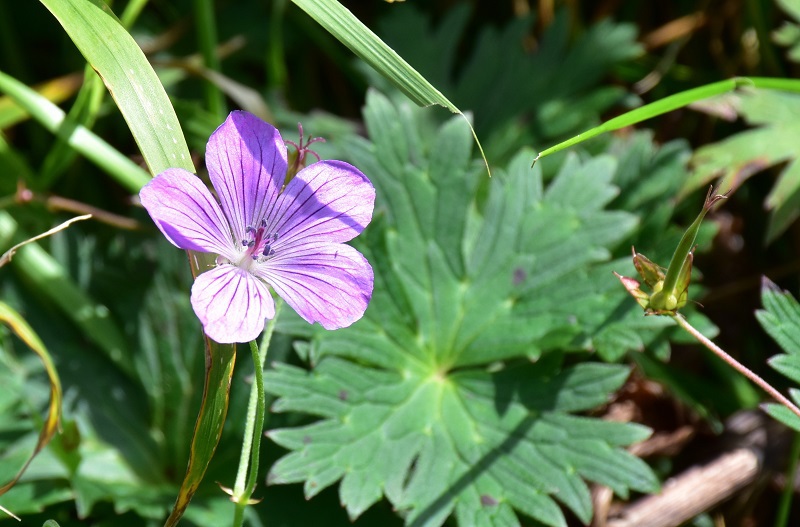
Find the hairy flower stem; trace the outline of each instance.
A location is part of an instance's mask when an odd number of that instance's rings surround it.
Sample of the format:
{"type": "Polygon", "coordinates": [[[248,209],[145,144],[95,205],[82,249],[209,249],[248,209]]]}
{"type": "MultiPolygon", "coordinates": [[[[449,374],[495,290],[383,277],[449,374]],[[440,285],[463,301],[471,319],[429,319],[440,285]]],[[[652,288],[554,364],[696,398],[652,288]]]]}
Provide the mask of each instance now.
{"type": "Polygon", "coordinates": [[[251,389],[239,466],[231,499],[235,504],[233,527],[239,527],[243,525],[245,507],[252,503],[251,497],[255,487],[258,475],[260,445],[265,417],[265,400],[263,382],[263,373],[267,352],[279,313],[282,306],[282,301],[278,300],[275,306],[275,316],[270,320],[264,333],[260,348],[253,340],[249,343],[254,362],[255,380],[251,389]]]}
{"type": "Polygon", "coordinates": [[[682,315],[676,314],[671,317],[685,330],[710,350],[736,370],[761,388],[769,395],[787,408],[800,418],[800,409],[787,398],[763,379],[728,354],[718,346],[692,326],[688,322],[682,315]]]}

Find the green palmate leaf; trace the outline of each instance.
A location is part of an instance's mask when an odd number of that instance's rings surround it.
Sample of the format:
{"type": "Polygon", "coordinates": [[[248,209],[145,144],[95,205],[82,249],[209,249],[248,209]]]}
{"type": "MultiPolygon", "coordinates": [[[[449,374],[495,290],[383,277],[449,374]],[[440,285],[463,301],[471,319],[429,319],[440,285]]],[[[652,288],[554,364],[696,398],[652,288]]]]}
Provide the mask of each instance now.
{"type": "MultiPolygon", "coordinates": [[[[266,390],[279,396],[274,410],[310,412],[324,419],[305,427],[270,431],[272,439],[292,451],[272,467],[271,483],[304,481],[308,497],[341,479],[340,498],[353,518],[385,496],[411,525],[440,525],[453,514],[461,525],[517,525],[517,512],[549,525],[566,525],[559,502],[587,523],[592,515],[586,479],[603,483],[625,497],[630,489],[651,490],[658,484],[646,465],[621,448],[648,435],[644,428],[569,415],[602,404],[627,377],[627,367],[589,363],[561,369],[562,352],[592,348],[601,328],[612,328],[629,312],[610,303],[609,249],[632,231],[636,220],[630,214],[603,209],[619,192],[610,184],[616,164],[606,156],[583,163],[571,157],[546,189],[538,169],[530,170],[528,152],[523,152],[487,183],[478,165],[472,164],[470,131],[459,119],[450,120],[434,134],[424,133],[420,115],[407,105],[393,106],[385,97],[371,92],[365,114],[370,141],[355,138],[343,148],[377,187],[377,217],[360,246],[375,270],[375,291],[365,317],[348,329],[321,333],[288,316],[281,329],[312,339],[304,352],[318,364],[312,372],[280,365],[265,378],[266,390]]],[[[608,333],[603,345],[640,347],[641,342],[608,333]]]]}
{"type": "MultiPolygon", "coordinates": [[[[756,312],[756,317],[764,330],[778,343],[784,353],[773,357],[769,361],[771,366],[800,386],[800,303],[788,292],[782,290],[768,279],[764,277],[761,292],[764,309],[756,312]]],[[[769,413],[789,426],[800,432],[800,418],[781,405],[769,404],[768,409],[769,413]]],[[[800,402],[800,392],[794,389],[792,395],[796,404],[800,402]]]]}
{"type": "Polygon", "coordinates": [[[615,174],[614,184],[623,190],[611,204],[615,208],[636,213],[641,217],[641,223],[635,234],[635,238],[630,240],[632,245],[647,251],[650,256],[658,261],[667,261],[683,233],[680,229],[670,224],[675,205],[674,200],[663,200],[664,196],[677,194],[689,173],[687,167],[692,152],[687,143],[683,141],[675,141],[662,145],[654,144],[652,131],[639,131],[627,136],[614,138],[611,145],[610,151],[620,166],[615,174]],[[659,243],[659,250],[654,247],[654,243],[659,243]]]}
{"type": "Polygon", "coordinates": [[[798,216],[800,209],[800,164],[797,159],[799,151],[795,138],[800,131],[800,94],[775,91],[759,90],[738,94],[738,111],[745,121],[758,128],[740,133],[722,141],[700,148],[695,154],[693,161],[695,172],[683,189],[684,194],[721,176],[720,188],[724,190],[738,186],[751,176],[767,168],[783,163],[787,163],[780,176],[766,200],[765,207],[771,211],[766,241],[772,241],[788,227],[798,216]]]}
{"type": "Polygon", "coordinates": [[[467,371],[442,377],[403,374],[358,366],[337,358],[327,358],[311,373],[284,365],[268,377],[269,390],[285,396],[276,403],[276,410],[312,411],[326,419],[310,426],[269,432],[270,437],[284,447],[299,451],[280,460],[271,470],[271,483],[304,481],[308,498],[341,478],[340,496],[350,515],[355,518],[385,494],[395,508],[407,514],[409,525],[439,525],[454,512],[461,525],[516,524],[514,509],[549,525],[567,525],[551,494],[586,522],[592,517],[588,490],[580,476],[607,484],[625,497],[629,488],[654,489],[655,482],[642,462],[617,447],[646,438],[646,429],[566,415],[599,404],[628,377],[626,367],[586,364],[554,374],[547,366],[525,366],[494,374],[483,371],[467,371]]]}
{"type": "Polygon", "coordinates": [[[73,42],[105,83],[123,115],[152,173],[156,174],[170,167],[178,167],[193,171],[194,169],[178,120],[161,83],[141,50],[104,1],[98,0],[41,0],[59,21],[73,42]]]}

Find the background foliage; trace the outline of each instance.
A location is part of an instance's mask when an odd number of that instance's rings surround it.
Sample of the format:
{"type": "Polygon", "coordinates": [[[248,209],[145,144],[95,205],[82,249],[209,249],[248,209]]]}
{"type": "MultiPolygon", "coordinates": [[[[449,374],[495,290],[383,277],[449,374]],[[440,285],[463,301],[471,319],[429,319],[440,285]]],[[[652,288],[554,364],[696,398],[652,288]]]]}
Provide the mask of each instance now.
{"type": "MultiPolygon", "coordinates": [[[[733,353],[781,387],[796,386],[797,305],[784,290],[798,292],[798,179],[796,172],[795,95],[748,91],[676,112],[547,158],[530,169],[535,152],[644,102],[735,75],[795,76],[797,2],[680,1],[662,5],[623,1],[422,3],[343,2],[472,120],[493,170],[491,180],[475,154],[467,122],[438,108],[419,109],[288,1],[153,2],[111,3],[157,73],[179,118],[194,165],[201,169],[206,139],[230,109],[244,108],[274,122],[290,140],[301,120],[306,131],[327,138],[318,153],[354,163],[371,178],[379,193],[375,221],[356,243],[376,269],[375,295],[363,321],[333,334],[307,325],[285,309],[270,350],[266,389],[273,397],[257,505],[247,510],[251,525],[496,525],[581,524],[592,520],[591,484],[608,485],[621,500],[657,489],[659,480],[693,461],[685,450],[645,462],[624,449],[651,434],[689,424],[697,431],[694,448],[710,442],[726,416],[758,404],[760,395],[659,317],[644,318],[610,273],[631,274],[630,245],[666,264],[684,226],[698,212],[704,191],[691,192],[722,174],[742,185],[701,232],[692,295],[705,306],[687,310],[691,321],[733,353]],[[753,322],[762,274],[781,285],[764,287],[759,321],[784,350],[766,369],[766,359],[781,351],[753,322]],[[604,420],[620,400],[634,405],[637,424],[604,420]],[[661,385],[664,406],[655,409],[636,386],[661,385]],[[215,27],[202,13],[211,6],[215,27]]],[[[26,2],[0,5],[0,80],[5,93],[35,90],[64,111],[60,114],[32,95],[33,106],[48,109],[49,125],[8,95],[0,100],[0,246],[3,250],[82,211],[100,214],[22,252],[0,271],[0,297],[31,324],[51,353],[64,388],[62,430],[0,504],[34,525],[162,525],[183,478],[202,389],[204,343],[187,294],[192,281],[185,255],[161,239],[134,197],[147,169],[169,161],[144,159],[119,109],[128,94],[108,95],[103,84],[44,4],[26,2]],[[64,140],[74,126],[94,133],[81,146],[64,140]]],[[[18,338],[2,327],[0,341],[0,484],[13,476],[36,444],[50,390],[43,365],[18,338]]],[[[233,484],[252,366],[243,354],[236,366],[226,427],[205,479],[182,524],[216,525],[230,522],[231,504],[215,483],[233,484]]],[[[772,520],[767,491],[748,513],[760,525],[772,520]]]]}

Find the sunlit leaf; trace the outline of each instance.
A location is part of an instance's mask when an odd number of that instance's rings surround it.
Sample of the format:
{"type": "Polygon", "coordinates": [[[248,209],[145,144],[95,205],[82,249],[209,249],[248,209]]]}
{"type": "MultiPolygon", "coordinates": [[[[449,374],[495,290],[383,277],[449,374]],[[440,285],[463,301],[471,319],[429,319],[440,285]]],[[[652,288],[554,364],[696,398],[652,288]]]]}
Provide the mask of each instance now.
{"type": "Polygon", "coordinates": [[[193,171],[193,166],[180,125],[164,89],[142,51],[104,1],[100,0],[40,0],[57,19],[82,54],[102,78],[123,115],[152,173],[157,174],[170,167],[178,167],[193,171]]]}
{"type": "MultiPolygon", "coordinates": [[[[124,117],[152,173],[157,174],[170,167],[182,168],[195,171],[174,110],[161,83],[139,47],[106,4],[100,0],[41,0],[59,21],[82,54],[103,79],[124,117]]],[[[179,520],[204,475],[221,435],[227,411],[230,382],[235,356],[235,347],[206,341],[206,368],[203,400],[195,428],[187,472],[167,524],[172,525],[179,520]]],[[[192,267],[193,275],[207,268],[198,264],[192,267]]]]}
{"type": "MultiPolygon", "coordinates": [[[[272,410],[310,413],[323,419],[303,427],[273,430],[268,435],[290,451],[270,469],[271,483],[303,482],[308,498],[338,481],[340,499],[353,519],[385,496],[410,525],[440,525],[452,514],[461,525],[517,525],[519,513],[548,525],[566,525],[562,505],[587,523],[593,514],[586,479],[608,485],[620,494],[656,488],[657,482],[645,464],[621,448],[648,435],[642,427],[571,415],[603,403],[629,374],[624,366],[587,363],[562,369],[561,353],[590,348],[598,326],[615,326],[628,310],[613,314],[606,296],[614,285],[607,264],[611,248],[635,228],[634,216],[604,208],[619,192],[611,183],[616,165],[609,156],[582,162],[571,156],[551,184],[544,188],[539,169],[530,170],[528,152],[522,152],[477,194],[483,179],[471,156],[469,129],[458,119],[448,121],[434,133],[427,133],[407,104],[396,107],[383,96],[371,92],[365,115],[370,140],[354,139],[343,147],[376,186],[381,214],[359,245],[375,270],[375,292],[364,319],[341,331],[322,332],[287,317],[282,330],[312,338],[306,354],[317,364],[311,372],[280,364],[265,377],[265,390],[279,396],[272,410]]],[[[610,339],[607,334],[603,346],[641,346],[635,339],[610,339]]]]}

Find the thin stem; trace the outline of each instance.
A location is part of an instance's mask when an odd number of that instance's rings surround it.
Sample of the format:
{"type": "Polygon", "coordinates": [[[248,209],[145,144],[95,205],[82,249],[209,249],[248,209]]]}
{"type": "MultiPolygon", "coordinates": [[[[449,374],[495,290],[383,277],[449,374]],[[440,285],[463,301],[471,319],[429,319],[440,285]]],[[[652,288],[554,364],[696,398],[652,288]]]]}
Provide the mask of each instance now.
{"type": "Polygon", "coordinates": [[[265,400],[263,382],[263,370],[269,345],[282,304],[282,300],[277,300],[275,307],[275,315],[270,321],[262,338],[261,347],[257,346],[254,340],[249,343],[254,364],[254,382],[251,389],[239,466],[231,499],[235,504],[233,527],[240,527],[243,523],[245,508],[249,503],[257,481],[260,452],[260,444],[263,430],[265,415],[265,400]]]}
{"type": "Polygon", "coordinates": [[[130,29],[133,24],[136,20],[143,9],[150,0],[130,0],[126,6],[120,18],[121,23],[126,29],[130,29]]]}
{"type": "Polygon", "coordinates": [[[681,314],[676,314],[672,318],[684,329],[715,354],[739,372],[765,391],[769,395],[800,417],[800,409],[782,394],[759,376],[732,357],[688,323],[688,322],[681,314]]]}
{"type": "Polygon", "coordinates": [[[286,0],[274,0],[272,3],[272,12],[270,18],[270,28],[268,34],[267,58],[266,63],[269,82],[269,86],[275,88],[286,86],[286,79],[288,76],[285,60],[283,37],[283,30],[285,23],[286,0]]]}
{"type": "MultiPolygon", "coordinates": [[[[256,420],[258,395],[256,383],[254,383],[251,388],[250,396],[245,423],[245,427],[242,450],[240,456],[239,467],[236,478],[232,497],[234,501],[238,502],[244,493],[247,470],[249,465],[250,453],[252,447],[253,435],[256,420]]],[[[249,343],[251,351],[254,355],[254,359],[257,359],[257,347],[254,340],[249,343]]],[[[257,365],[254,369],[257,373],[259,369],[257,365]]]]}
{"type": "MultiPolygon", "coordinates": [[[[195,13],[197,18],[197,26],[199,41],[199,45],[203,59],[203,64],[206,69],[218,72],[222,71],[217,49],[217,32],[214,11],[214,0],[194,0],[195,13]]],[[[205,99],[209,111],[220,119],[224,118],[225,110],[225,101],[222,93],[216,85],[207,80],[204,84],[205,99]]]]}
{"type": "Polygon", "coordinates": [[[789,459],[789,468],[786,475],[784,488],[778,506],[778,510],[776,514],[775,527],[787,527],[788,521],[794,494],[794,483],[798,466],[798,459],[800,456],[800,433],[795,432],[792,443],[789,459]]]}

